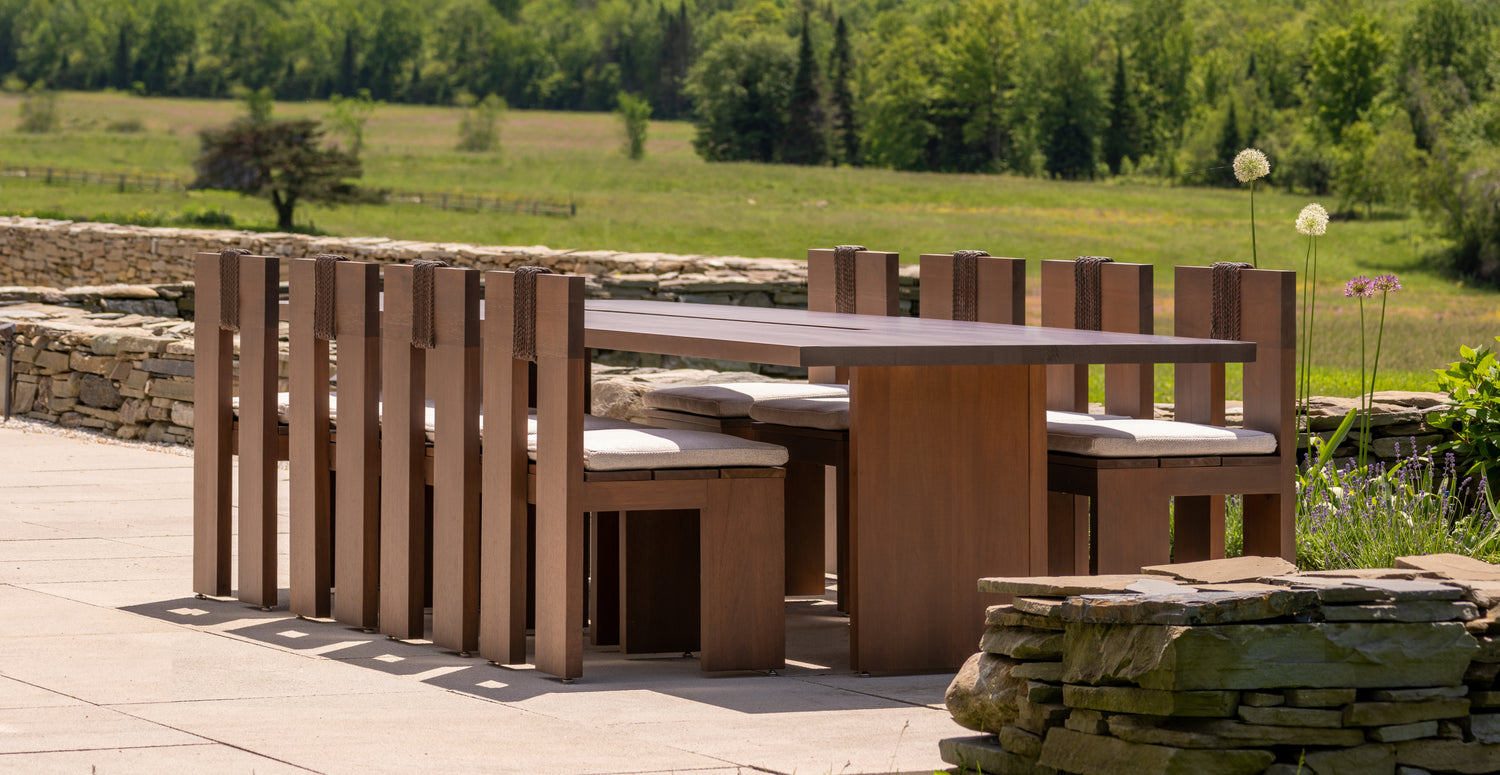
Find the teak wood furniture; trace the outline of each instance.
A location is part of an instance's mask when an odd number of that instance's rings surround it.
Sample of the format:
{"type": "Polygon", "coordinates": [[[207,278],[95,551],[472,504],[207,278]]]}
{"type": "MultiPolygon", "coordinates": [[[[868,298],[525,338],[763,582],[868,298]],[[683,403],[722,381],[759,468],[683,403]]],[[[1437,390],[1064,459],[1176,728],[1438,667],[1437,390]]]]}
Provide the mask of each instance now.
{"type": "Polygon", "coordinates": [[[637,301],[596,301],[587,303],[586,343],[599,348],[805,366],[842,366],[850,368],[851,522],[851,661],[856,669],[871,671],[955,669],[971,652],[980,631],[973,614],[985,605],[975,581],[982,576],[1047,574],[1045,387],[1042,369],[1051,364],[1239,361],[1252,357],[1253,344],[940,320],[637,301]]]}

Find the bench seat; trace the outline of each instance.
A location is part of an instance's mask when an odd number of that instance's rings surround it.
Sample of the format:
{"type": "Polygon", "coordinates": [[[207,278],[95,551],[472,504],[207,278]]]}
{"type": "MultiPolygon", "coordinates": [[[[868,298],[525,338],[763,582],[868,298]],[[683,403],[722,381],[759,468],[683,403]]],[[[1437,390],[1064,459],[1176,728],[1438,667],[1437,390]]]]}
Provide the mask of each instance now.
{"type": "Polygon", "coordinates": [[[1091,421],[1055,421],[1048,412],[1048,452],[1094,457],[1120,458],[1249,455],[1270,455],[1276,451],[1277,441],[1274,435],[1266,432],[1175,421],[1134,419],[1115,419],[1091,421]]]}

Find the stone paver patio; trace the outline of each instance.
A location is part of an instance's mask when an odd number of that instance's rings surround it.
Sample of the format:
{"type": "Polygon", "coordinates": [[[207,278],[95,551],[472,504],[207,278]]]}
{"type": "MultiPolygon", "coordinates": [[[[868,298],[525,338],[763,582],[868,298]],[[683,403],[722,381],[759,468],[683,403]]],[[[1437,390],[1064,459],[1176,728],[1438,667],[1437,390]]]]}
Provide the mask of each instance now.
{"type": "MultiPolygon", "coordinates": [[[[943,768],[937,741],[964,733],[942,704],[950,675],[860,677],[847,668],[847,621],[834,612],[830,598],[796,598],[788,602],[788,668],[776,677],[757,674],[703,675],[694,660],[674,655],[626,658],[605,649],[587,653],[585,678],[569,686],[526,669],[499,668],[419,642],[394,641],[329,621],[298,621],[282,607],[267,613],[232,600],[196,600],[191,592],[191,457],[173,452],[39,432],[42,426],[0,422],[0,772],[254,772],[797,773],[804,775],[930,771],[943,768]]],[[[281,563],[284,588],[286,527],[282,522],[281,563]]]]}

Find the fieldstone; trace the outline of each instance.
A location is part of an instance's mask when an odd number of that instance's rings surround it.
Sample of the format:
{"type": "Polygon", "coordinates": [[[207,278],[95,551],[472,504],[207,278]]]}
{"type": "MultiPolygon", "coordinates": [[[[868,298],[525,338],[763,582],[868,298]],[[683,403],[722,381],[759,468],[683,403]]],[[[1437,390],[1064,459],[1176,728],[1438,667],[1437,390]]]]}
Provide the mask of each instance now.
{"type": "Polygon", "coordinates": [[[1234,715],[1239,699],[1238,692],[1226,691],[1206,691],[1176,692],[1116,686],[1087,686],[1068,684],[1063,687],[1063,702],[1070,707],[1139,715],[1195,717],[1229,717],[1234,715]]]}
{"type": "Polygon", "coordinates": [[[1031,679],[1060,684],[1062,680],[1063,666],[1061,662],[1053,661],[1031,661],[1018,664],[1011,670],[1011,675],[1020,679],[1031,679]]]}
{"type": "Polygon", "coordinates": [[[1312,609],[1319,605],[1316,592],[1274,588],[1264,592],[1205,592],[1189,591],[1175,594],[1111,595],[1086,595],[1069,598],[1062,607],[1062,617],[1070,622],[1181,625],[1218,624],[1273,619],[1312,609]]]}
{"type": "Polygon", "coordinates": [[[1500,714],[1472,714],[1470,718],[1470,732],[1476,742],[1487,744],[1500,744],[1500,714]]]}
{"type": "Polygon", "coordinates": [[[1500,634],[1500,607],[1491,607],[1481,616],[1464,624],[1466,629],[1477,636],[1500,634]]]}
{"type": "Polygon", "coordinates": [[[1003,750],[994,737],[989,736],[941,739],[938,752],[943,761],[956,766],[960,775],[994,775],[1002,772],[1007,775],[1056,775],[1056,770],[1038,764],[1033,760],[1003,750]]]}
{"type": "Polygon", "coordinates": [[[1063,771],[1085,775],[1114,775],[1120,772],[1121,762],[1129,762],[1133,770],[1164,775],[1249,775],[1259,773],[1275,761],[1275,755],[1268,751],[1250,750],[1198,750],[1133,743],[1113,738],[1085,734],[1064,728],[1054,728],[1047,733],[1039,763],[1063,771]]]}
{"type": "Polygon", "coordinates": [[[194,375],[193,362],[184,360],[156,358],[146,358],[141,363],[141,368],[151,373],[190,377],[194,375]]]}
{"type": "Polygon", "coordinates": [[[1468,699],[1439,699],[1419,702],[1357,702],[1345,707],[1343,711],[1343,721],[1346,726],[1386,726],[1449,718],[1459,718],[1469,715],[1469,703],[1468,699]]]}
{"type": "Polygon", "coordinates": [[[1370,740],[1381,742],[1394,743],[1437,736],[1439,721],[1433,720],[1419,722],[1371,728],[1366,731],[1370,740]]]}
{"type": "Polygon", "coordinates": [[[1435,699],[1458,699],[1463,698],[1469,693],[1469,687],[1462,685],[1453,686],[1431,687],[1400,689],[1380,689],[1368,691],[1366,699],[1371,701],[1390,702],[1417,702],[1435,699]]]}
{"type": "Polygon", "coordinates": [[[1089,734],[1103,735],[1110,734],[1108,718],[1112,718],[1114,714],[1107,714],[1094,710],[1082,708],[1074,708],[1064,723],[1065,728],[1089,734]]]}
{"type": "Polygon", "coordinates": [[[1373,580],[1410,580],[1418,578],[1438,578],[1441,574],[1434,572],[1411,569],[1387,568],[1354,568],[1350,569],[1334,569],[1307,571],[1300,573],[1300,577],[1354,579],[1373,580]]]}
{"type": "Polygon", "coordinates": [[[1283,707],[1242,707],[1238,709],[1238,717],[1247,723],[1277,726],[1337,728],[1342,726],[1343,713],[1339,710],[1316,708],[1283,707]]]}
{"type": "Polygon", "coordinates": [[[194,385],[190,382],[181,382],[170,379],[157,378],[147,381],[145,391],[148,396],[183,401],[192,401],[194,396],[194,385]]]}
{"type": "Polygon", "coordinates": [[[1128,585],[1125,591],[1142,595],[1168,595],[1193,592],[1196,587],[1179,584],[1162,578],[1146,578],[1128,585]]]}
{"type": "Polygon", "coordinates": [[[1403,766],[1398,764],[1396,771],[1396,775],[1432,775],[1430,771],[1416,767],[1403,766]]]}
{"type": "Polygon", "coordinates": [[[1060,703],[1036,703],[1028,701],[1024,696],[1017,699],[1017,716],[1015,725],[1039,735],[1044,735],[1049,728],[1063,725],[1071,711],[1068,707],[1060,703]]]}
{"type": "Polygon", "coordinates": [[[1042,748],[1043,740],[1041,736],[1013,726],[1007,726],[1000,729],[997,736],[1002,749],[1034,761],[1040,757],[1042,748]]]}
{"type": "Polygon", "coordinates": [[[1441,554],[1406,556],[1396,558],[1395,563],[1397,567],[1435,572],[1452,579],[1488,581],[1500,582],[1500,565],[1495,565],[1467,556],[1450,553],[1441,554]]]}
{"type": "Polygon", "coordinates": [[[1248,691],[1241,694],[1241,704],[1253,707],[1272,707],[1284,705],[1287,699],[1285,694],[1274,692],[1258,692],[1248,691]]]}
{"type": "Polygon", "coordinates": [[[1477,684],[1482,688],[1486,688],[1493,684],[1500,675],[1500,663],[1490,663],[1472,662],[1464,672],[1463,681],[1469,684],[1477,684]]]}
{"type": "Polygon", "coordinates": [[[1366,586],[1354,580],[1325,578],[1315,576],[1296,575],[1267,577],[1266,581],[1278,585],[1315,590],[1323,604],[1360,603],[1380,601],[1389,599],[1389,594],[1381,590],[1366,586]]]}
{"type": "Polygon", "coordinates": [[[1464,599],[1483,609],[1492,609],[1500,607],[1500,582],[1490,581],[1456,580],[1445,582],[1464,590],[1464,599]]]}
{"type": "Polygon", "coordinates": [[[1048,630],[1061,630],[1065,628],[1065,622],[1055,619],[1027,613],[1018,610],[1012,605],[995,605],[986,609],[985,626],[1025,627],[1048,630]]]}
{"type": "Polygon", "coordinates": [[[35,401],[37,388],[36,383],[32,382],[13,382],[14,396],[11,402],[14,411],[23,411],[25,407],[30,407],[35,401]]]}
{"type": "Polygon", "coordinates": [[[1500,691],[1488,690],[1482,691],[1471,691],[1469,695],[1471,709],[1500,709],[1500,691]]]}
{"type": "Polygon", "coordinates": [[[1085,594],[1122,593],[1128,586],[1146,577],[1140,575],[1102,575],[1094,576],[1016,577],[989,577],[978,579],[979,592],[1039,597],[1064,597],[1085,594]]]}
{"type": "Polygon", "coordinates": [[[102,376],[108,372],[113,365],[114,359],[107,357],[88,355],[80,350],[73,350],[69,357],[69,368],[76,372],[83,372],[102,376]]]}
{"type": "Polygon", "coordinates": [[[1322,727],[1295,727],[1251,724],[1230,720],[1181,722],[1184,727],[1215,736],[1222,745],[1270,746],[1279,745],[1348,747],[1360,744],[1364,739],[1363,731],[1356,729],[1333,729],[1322,727]]]}
{"type": "Polygon", "coordinates": [[[171,411],[170,421],[175,425],[188,428],[194,427],[194,403],[183,401],[177,401],[172,404],[171,411]]]}
{"type": "Polygon", "coordinates": [[[955,721],[966,728],[992,733],[1007,725],[1013,725],[1017,717],[1016,700],[1026,691],[1026,680],[1012,677],[1011,672],[1018,663],[1009,658],[978,652],[966,661],[945,692],[945,703],[955,721]]]}
{"type": "Polygon", "coordinates": [[[1042,681],[1028,681],[1026,697],[1029,702],[1036,703],[1058,703],[1063,702],[1063,686],[1060,684],[1042,681]]]}
{"type": "Polygon", "coordinates": [[[104,356],[114,356],[118,351],[118,343],[126,334],[122,331],[108,331],[94,335],[89,341],[89,348],[95,355],[104,356]]]}
{"type": "Polygon", "coordinates": [[[1285,695],[1289,706],[1300,708],[1320,708],[1341,707],[1356,700],[1357,693],[1355,689],[1337,688],[1330,689],[1287,689],[1285,695]]]}
{"type": "Polygon", "coordinates": [[[1296,572],[1296,566],[1282,558],[1247,555],[1239,557],[1186,563],[1150,566],[1142,568],[1143,573],[1168,576],[1190,583],[1225,583],[1254,581],[1262,577],[1287,575],[1296,572]]]}
{"type": "Polygon", "coordinates": [[[1453,602],[1438,600],[1419,600],[1415,601],[1384,604],[1324,606],[1321,611],[1326,622],[1426,622],[1469,621],[1479,618],[1479,611],[1472,603],[1457,601],[1453,602]]]}
{"type": "Polygon", "coordinates": [[[1013,607],[1018,611],[1061,621],[1061,610],[1065,600],[1061,598],[1031,597],[1016,597],[1012,602],[1013,607]]]}
{"type": "Polygon", "coordinates": [[[36,367],[47,372],[59,372],[69,370],[69,354],[48,350],[37,352],[34,362],[36,367]]]}
{"type": "Polygon", "coordinates": [[[112,381],[104,377],[91,374],[83,374],[79,382],[78,393],[80,401],[87,406],[111,409],[121,406],[123,398],[112,381]]]}
{"type": "Polygon", "coordinates": [[[1170,691],[1299,688],[1393,688],[1458,684],[1476,646],[1473,638],[1457,623],[1360,625],[1362,624],[1250,624],[1194,627],[1069,624],[1064,655],[1064,682],[1078,684],[1131,684],[1170,691]]]}
{"type": "Polygon", "coordinates": [[[1316,775],[1394,775],[1396,764],[1395,747],[1387,744],[1368,744],[1345,749],[1306,752],[1304,761],[1307,768],[1316,775]]]}
{"type": "Polygon", "coordinates": [[[981,639],[980,646],[981,650],[992,654],[1000,654],[1019,660],[1057,661],[1061,659],[1064,642],[1063,632],[1033,630],[1029,628],[1011,627],[991,627],[986,629],[981,639]]]}
{"type": "Polygon", "coordinates": [[[1444,719],[1437,722],[1438,726],[1437,737],[1441,739],[1462,740],[1466,740],[1468,736],[1465,723],[1461,723],[1465,720],[1444,719]]]}
{"type": "MultiPolygon", "coordinates": [[[[1414,435],[1408,431],[1398,431],[1400,435],[1375,438],[1366,446],[1370,455],[1383,459],[1392,459],[1424,453],[1444,440],[1443,434],[1428,434],[1414,435]]],[[[1391,428],[1388,432],[1397,429],[1391,428]]]]}
{"type": "Polygon", "coordinates": [[[1500,745],[1454,740],[1416,740],[1397,744],[1396,755],[1398,764],[1417,767],[1432,771],[1470,775],[1492,774],[1500,767],[1500,745]]]}
{"type": "Polygon", "coordinates": [[[1463,597],[1463,592],[1461,588],[1434,580],[1370,579],[1363,582],[1367,586],[1387,592],[1393,602],[1422,601],[1427,600],[1438,601],[1456,601],[1463,597]]]}

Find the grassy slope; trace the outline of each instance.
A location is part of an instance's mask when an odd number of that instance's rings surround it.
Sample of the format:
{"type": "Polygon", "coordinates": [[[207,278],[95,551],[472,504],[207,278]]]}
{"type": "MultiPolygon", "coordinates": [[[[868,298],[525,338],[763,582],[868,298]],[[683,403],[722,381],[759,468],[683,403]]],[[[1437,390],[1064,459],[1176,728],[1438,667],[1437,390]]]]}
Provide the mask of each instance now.
{"type": "MultiPolygon", "coordinates": [[[[540,244],[567,248],[795,257],[811,246],[853,242],[899,252],[910,261],[919,253],[971,248],[1036,259],[1096,255],[1158,264],[1158,296],[1170,300],[1170,265],[1250,259],[1249,198],[1244,189],[1190,189],[1125,183],[1081,184],[994,176],[899,173],[890,171],[703,163],[691,151],[692,126],[679,122],[653,122],[647,160],[633,163],[621,157],[618,119],[605,114],[512,112],[503,127],[503,152],[482,154],[454,152],[459,111],[432,107],[386,106],[372,116],[366,133],[366,181],[376,186],[577,201],[575,219],[448,212],[413,205],[303,210],[300,217],[331,233],[500,244],[540,244]]],[[[1422,255],[1439,246],[1419,221],[1392,219],[1333,224],[1320,246],[1316,359],[1319,392],[1352,393],[1358,389],[1358,306],[1341,295],[1343,282],[1355,274],[1398,273],[1407,290],[1391,297],[1381,364],[1381,387],[1421,387],[1428,370],[1455,358],[1458,344],[1484,344],[1500,331],[1500,297],[1424,272],[1422,255]]],[[[64,132],[39,138],[1,129],[0,165],[49,163],[82,169],[190,176],[198,128],[225,123],[241,110],[235,103],[70,93],[60,96],[64,132]],[[103,132],[109,121],[139,118],[146,131],[126,135],[103,132]]],[[[272,221],[266,203],[213,192],[121,195],[105,188],[64,188],[0,178],[0,211],[53,210],[83,214],[221,207],[243,223],[272,221]]],[[[1256,201],[1260,266],[1301,270],[1307,242],[1290,225],[1308,198],[1262,189],[1256,201]]],[[[322,103],[277,104],[276,115],[322,117],[328,110],[322,103]]],[[[0,116],[16,116],[17,96],[0,94],[0,116]]],[[[1158,330],[1170,331],[1170,304],[1158,303],[1158,330]]],[[[1377,308],[1366,307],[1372,336],[1377,308]]]]}

